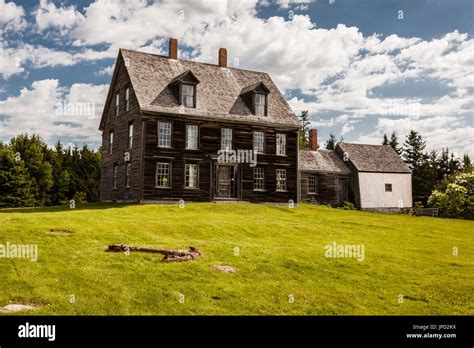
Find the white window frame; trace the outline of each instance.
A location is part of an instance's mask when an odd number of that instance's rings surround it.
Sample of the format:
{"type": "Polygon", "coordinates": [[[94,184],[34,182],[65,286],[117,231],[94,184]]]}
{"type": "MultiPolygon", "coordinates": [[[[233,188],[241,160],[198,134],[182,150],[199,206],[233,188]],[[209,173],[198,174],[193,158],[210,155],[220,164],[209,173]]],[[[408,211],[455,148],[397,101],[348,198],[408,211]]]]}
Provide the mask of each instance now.
{"type": "Polygon", "coordinates": [[[159,121],[158,124],[158,147],[167,148],[171,148],[172,138],[172,124],[171,122],[159,121]],[[167,132],[165,133],[161,133],[162,130],[167,132]]]}
{"type": "Polygon", "coordinates": [[[171,186],[171,163],[167,162],[157,162],[155,168],[155,188],[170,188],[171,186]],[[160,181],[160,185],[158,185],[159,180],[160,181]]]}
{"type": "Polygon", "coordinates": [[[253,171],[254,190],[257,191],[261,191],[265,190],[265,180],[264,168],[260,167],[255,167],[253,171]]]}
{"type": "Polygon", "coordinates": [[[196,163],[186,163],[185,166],[185,188],[190,189],[198,189],[199,187],[199,165],[196,163]],[[195,168],[192,171],[191,168],[195,168]]]}
{"type": "Polygon", "coordinates": [[[233,136],[233,130],[230,128],[221,128],[221,150],[232,150],[233,136]],[[228,146],[229,144],[230,142],[230,147],[228,146]]]}
{"type": "Polygon", "coordinates": [[[284,133],[277,133],[276,136],[276,155],[282,156],[286,156],[286,134],[284,133]]]}
{"type": "Polygon", "coordinates": [[[313,174],[310,174],[308,178],[308,193],[311,194],[316,194],[317,192],[317,176],[313,174]]]}
{"type": "Polygon", "coordinates": [[[266,95],[261,93],[256,93],[255,96],[255,115],[260,116],[266,116],[266,111],[265,113],[266,107],[266,95]],[[257,103],[257,99],[258,101],[260,98],[260,101],[263,101],[263,105],[262,103],[257,103]]]}
{"type": "Polygon", "coordinates": [[[199,126],[195,125],[186,125],[186,149],[189,150],[197,150],[199,147],[199,126]]]}
{"type": "Polygon", "coordinates": [[[110,131],[109,134],[109,154],[112,154],[113,152],[114,135],[114,131],[110,131]]]}
{"type": "Polygon", "coordinates": [[[132,121],[128,126],[128,149],[132,149],[133,145],[133,134],[134,126],[132,121]]]}
{"type": "Polygon", "coordinates": [[[127,163],[126,164],[126,169],[125,182],[125,186],[126,188],[130,188],[131,170],[131,163],[129,162],[127,163]]]}
{"type": "Polygon", "coordinates": [[[253,134],[253,151],[259,154],[264,154],[265,144],[265,132],[263,131],[254,131],[253,134]]]}
{"type": "Polygon", "coordinates": [[[185,107],[192,108],[196,107],[195,106],[194,101],[195,103],[195,94],[196,92],[195,85],[182,83],[181,88],[181,105],[185,107]],[[185,94],[185,90],[190,91],[192,91],[192,94],[185,94]],[[190,102],[191,104],[188,103],[190,102]]]}
{"type": "Polygon", "coordinates": [[[116,94],[115,103],[115,116],[117,117],[119,116],[120,100],[120,93],[117,92],[116,94]]]}
{"type": "Polygon", "coordinates": [[[129,111],[130,103],[130,87],[127,87],[125,91],[125,111],[129,111]]]}
{"type": "Polygon", "coordinates": [[[276,169],[276,191],[283,192],[287,191],[287,185],[286,170],[284,169],[276,169]]]}

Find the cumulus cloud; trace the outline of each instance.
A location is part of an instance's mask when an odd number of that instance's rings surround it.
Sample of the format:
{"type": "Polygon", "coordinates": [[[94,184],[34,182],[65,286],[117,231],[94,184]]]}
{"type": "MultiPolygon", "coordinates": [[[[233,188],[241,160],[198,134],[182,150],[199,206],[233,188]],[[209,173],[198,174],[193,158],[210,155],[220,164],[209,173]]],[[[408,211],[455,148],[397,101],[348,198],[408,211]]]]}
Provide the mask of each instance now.
{"type": "Polygon", "coordinates": [[[0,0],[0,28],[5,31],[18,30],[25,28],[26,22],[24,19],[25,12],[22,6],[17,5],[13,2],[7,2],[4,0],[0,0]]]}
{"type": "Polygon", "coordinates": [[[23,88],[18,95],[9,97],[4,100],[0,101],[0,113],[4,119],[1,121],[0,138],[8,139],[20,132],[28,132],[38,134],[51,144],[58,139],[68,138],[79,142],[94,143],[99,140],[97,128],[109,85],[74,84],[69,88],[61,87],[57,79],[47,79],[33,82],[30,88],[23,88]]]}

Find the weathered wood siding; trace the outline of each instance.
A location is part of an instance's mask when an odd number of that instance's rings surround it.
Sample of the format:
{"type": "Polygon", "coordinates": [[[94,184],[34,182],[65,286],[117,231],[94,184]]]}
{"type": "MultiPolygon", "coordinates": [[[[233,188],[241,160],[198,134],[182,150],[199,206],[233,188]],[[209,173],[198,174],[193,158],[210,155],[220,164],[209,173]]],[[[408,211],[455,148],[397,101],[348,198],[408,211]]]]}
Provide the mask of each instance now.
{"type": "Polygon", "coordinates": [[[140,197],[140,170],[141,148],[141,128],[139,110],[138,104],[127,72],[123,64],[123,60],[120,57],[117,62],[117,76],[110,86],[113,90],[112,97],[108,104],[105,107],[107,116],[102,134],[102,160],[101,183],[101,191],[100,196],[102,201],[138,201],[140,197]],[[130,187],[125,188],[126,169],[125,154],[128,150],[130,153],[131,164],[130,187]],[[128,149],[128,126],[133,121],[133,145],[131,150],[128,149]],[[125,112],[125,89],[130,86],[130,104],[129,111],[125,112]],[[120,106],[119,117],[115,116],[115,97],[116,93],[120,93],[120,106]],[[113,189],[113,168],[114,164],[118,165],[117,189],[113,189]],[[114,134],[114,140],[113,153],[109,154],[109,139],[111,130],[114,134]]]}
{"type": "Polygon", "coordinates": [[[301,182],[301,201],[322,204],[341,205],[346,200],[348,200],[348,190],[341,192],[344,187],[340,182],[349,180],[349,175],[342,175],[327,173],[322,173],[302,171],[300,174],[301,182]],[[309,177],[312,175],[316,176],[317,185],[316,188],[316,193],[309,193],[309,177]]]}
{"type": "Polygon", "coordinates": [[[252,150],[253,146],[253,130],[265,131],[265,154],[257,156],[258,166],[264,167],[265,175],[265,191],[253,191],[253,169],[248,163],[240,164],[236,179],[238,181],[236,189],[237,199],[253,202],[288,202],[290,199],[296,201],[297,183],[297,131],[288,129],[278,130],[270,127],[262,128],[245,125],[204,120],[199,121],[195,118],[156,116],[143,116],[145,124],[144,174],[143,191],[143,199],[150,201],[175,200],[182,199],[190,201],[208,201],[213,200],[213,164],[221,145],[221,128],[231,128],[233,132],[233,149],[252,150]],[[157,161],[170,161],[172,173],[171,180],[171,188],[155,188],[155,169],[157,161]],[[172,123],[172,143],[171,148],[158,148],[158,121],[167,121],[172,123]],[[184,189],[185,179],[185,165],[187,163],[199,163],[199,189],[184,189]],[[198,150],[185,150],[186,124],[195,124],[199,126],[199,135],[198,150]],[[285,133],[287,138],[287,156],[276,156],[276,132],[285,133]],[[287,181],[287,192],[276,192],[276,168],[286,169],[287,181]]]}

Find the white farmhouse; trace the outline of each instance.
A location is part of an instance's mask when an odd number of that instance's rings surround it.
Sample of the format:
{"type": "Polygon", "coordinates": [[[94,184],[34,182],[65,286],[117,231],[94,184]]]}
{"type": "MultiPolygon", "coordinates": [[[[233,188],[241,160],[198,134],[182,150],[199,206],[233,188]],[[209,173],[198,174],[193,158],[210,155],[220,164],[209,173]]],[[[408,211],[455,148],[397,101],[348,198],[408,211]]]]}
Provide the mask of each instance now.
{"type": "Polygon", "coordinates": [[[412,172],[390,145],[374,145],[345,143],[341,142],[336,145],[335,150],[347,166],[352,171],[349,187],[350,195],[356,206],[362,210],[385,211],[399,212],[404,209],[412,207],[412,172]]]}

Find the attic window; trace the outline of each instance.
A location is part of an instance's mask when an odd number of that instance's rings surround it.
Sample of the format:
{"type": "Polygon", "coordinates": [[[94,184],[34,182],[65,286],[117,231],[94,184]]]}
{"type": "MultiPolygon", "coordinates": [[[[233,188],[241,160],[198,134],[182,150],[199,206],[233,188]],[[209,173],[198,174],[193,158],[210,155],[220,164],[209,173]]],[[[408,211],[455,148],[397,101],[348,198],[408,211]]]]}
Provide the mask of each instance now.
{"type": "Polygon", "coordinates": [[[268,110],[268,99],[267,97],[270,91],[263,82],[262,82],[243,88],[240,94],[241,97],[253,114],[257,116],[267,116],[268,110]]]}
{"type": "Polygon", "coordinates": [[[169,86],[177,99],[177,101],[181,106],[189,108],[196,108],[196,96],[197,84],[199,84],[199,81],[193,73],[189,70],[174,78],[170,83],[169,86]]]}
{"type": "Polygon", "coordinates": [[[385,186],[385,192],[392,192],[392,184],[386,183],[385,186]]]}
{"type": "Polygon", "coordinates": [[[266,95],[258,93],[256,93],[255,96],[255,115],[261,116],[265,116],[266,114],[266,95]]]}
{"type": "Polygon", "coordinates": [[[186,107],[194,108],[195,106],[195,85],[187,84],[182,84],[181,87],[181,105],[185,106],[186,107]]]}

